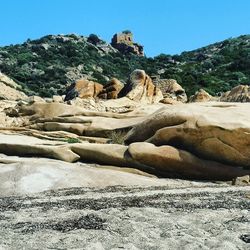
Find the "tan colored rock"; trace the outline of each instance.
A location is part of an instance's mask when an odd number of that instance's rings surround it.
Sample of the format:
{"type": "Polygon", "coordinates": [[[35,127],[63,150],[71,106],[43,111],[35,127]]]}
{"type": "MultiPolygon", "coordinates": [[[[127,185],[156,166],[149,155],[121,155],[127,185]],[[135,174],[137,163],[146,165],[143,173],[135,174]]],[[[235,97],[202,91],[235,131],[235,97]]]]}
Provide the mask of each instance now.
{"type": "Polygon", "coordinates": [[[246,176],[240,176],[233,179],[232,184],[233,185],[239,186],[243,186],[250,185],[250,176],[248,175],[244,175],[246,176]]]}
{"type": "Polygon", "coordinates": [[[239,85],[235,87],[230,91],[223,93],[221,97],[220,96],[220,101],[225,102],[250,102],[250,87],[247,85],[239,85]]]}
{"type": "Polygon", "coordinates": [[[81,80],[79,80],[76,82],[75,89],[78,93],[78,95],[80,98],[84,98],[95,97],[102,91],[103,87],[101,84],[91,81],[83,79],[81,80]]]}
{"type": "Polygon", "coordinates": [[[161,171],[163,177],[173,177],[193,179],[220,180],[229,180],[236,176],[239,176],[249,171],[239,168],[226,165],[213,161],[203,160],[197,157],[186,151],[175,148],[171,146],[162,146],[158,147],[149,143],[143,142],[141,143],[134,143],[129,145],[128,151],[131,156],[133,160],[140,163],[154,168],[161,171]]]}
{"type": "Polygon", "coordinates": [[[183,150],[179,150],[170,146],[165,146],[157,147],[152,144],[143,142],[141,143],[135,143],[128,146],[113,144],[70,143],[59,141],[43,140],[32,137],[15,134],[9,135],[4,135],[0,134],[0,153],[17,156],[27,156],[52,158],[68,162],[73,162],[79,160],[83,162],[87,162],[129,168],[136,168],[148,173],[163,177],[173,177],[193,179],[225,180],[229,180],[235,177],[244,175],[250,172],[239,167],[234,167],[219,163],[200,159],[190,153],[183,150]]]}
{"type": "Polygon", "coordinates": [[[57,117],[49,119],[38,119],[37,124],[32,127],[34,128],[38,128],[42,129],[46,131],[65,131],[73,133],[80,135],[99,137],[108,137],[115,131],[128,131],[131,127],[140,122],[145,118],[141,117],[135,117],[127,118],[125,117],[121,119],[117,118],[108,117],[82,116],[73,117],[57,117]]]}
{"type": "Polygon", "coordinates": [[[214,98],[208,93],[203,89],[199,89],[196,93],[189,98],[189,102],[206,102],[214,100],[214,98]]]}
{"type": "Polygon", "coordinates": [[[120,93],[120,96],[125,96],[134,101],[140,102],[143,103],[150,103],[148,104],[160,102],[159,101],[164,98],[163,97],[161,92],[153,83],[151,78],[146,74],[144,70],[136,70],[131,73],[129,81],[125,86],[120,93]]]}
{"type": "Polygon", "coordinates": [[[165,99],[164,97],[161,101],[160,99],[160,103],[173,105],[182,103],[182,102],[174,100],[173,98],[167,97],[165,99]]]}
{"type": "Polygon", "coordinates": [[[53,94],[52,101],[54,102],[63,103],[63,97],[62,96],[54,95],[53,94]]]}
{"type": "Polygon", "coordinates": [[[105,84],[103,90],[98,96],[99,98],[106,99],[117,99],[118,97],[118,95],[124,86],[124,84],[117,79],[116,78],[112,78],[106,85],[105,84]]]}
{"type": "Polygon", "coordinates": [[[142,141],[146,140],[156,145],[170,145],[184,149],[202,158],[220,162],[227,165],[240,166],[244,166],[250,169],[250,153],[249,149],[250,141],[250,105],[246,104],[240,104],[214,103],[210,102],[208,103],[193,103],[182,105],[166,106],[161,110],[154,114],[143,122],[135,126],[127,135],[125,141],[127,143],[142,141]]]}
{"type": "Polygon", "coordinates": [[[0,134],[0,152],[7,155],[24,156],[43,157],[52,158],[69,162],[73,162],[78,160],[79,156],[71,151],[67,145],[64,145],[65,143],[53,141],[53,142],[46,140],[41,140],[30,136],[16,135],[6,135],[0,134]]]}
{"type": "Polygon", "coordinates": [[[96,97],[100,94],[103,89],[103,85],[99,84],[100,83],[95,82],[85,79],[81,79],[77,81],[72,85],[71,85],[67,91],[65,98],[65,102],[66,101],[73,99],[78,96],[80,98],[89,98],[96,97]]]}
{"type": "Polygon", "coordinates": [[[0,72],[0,99],[5,100],[22,100],[27,98],[27,96],[22,92],[17,89],[20,89],[21,87],[11,79],[4,74],[0,72]]]}
{"type": "Polygon", "coordinates": [[[82,108],[65,104],[61,103],[54,102],[50,103],[42,102],[34,102],[33,104],[29,105],[22,105],[18,107],[18,111],[20,116],[30,116],[30,119],[43,118],[48,118],[60,116],[67,116],[65,115],[71,116],[77,113],[83,112],[82,108]]]}
{"type": "Polygon", "coordinates": [[[153,82],[162,92],[164,98],[170,98],[176,101],[183,102],[183,103],[187,102],[187,96],[185,90],[180,86],[182,85],[178,84],[176,80],[172,79],[163,79],[155,78],[153,82]]]}
{"type": "Polygon", "coordinates": [[[30,104],[37,102],[44,103],[46,102],[46,100],[39,96],[30,96],[27,98],[27,102],[30,104]]]}

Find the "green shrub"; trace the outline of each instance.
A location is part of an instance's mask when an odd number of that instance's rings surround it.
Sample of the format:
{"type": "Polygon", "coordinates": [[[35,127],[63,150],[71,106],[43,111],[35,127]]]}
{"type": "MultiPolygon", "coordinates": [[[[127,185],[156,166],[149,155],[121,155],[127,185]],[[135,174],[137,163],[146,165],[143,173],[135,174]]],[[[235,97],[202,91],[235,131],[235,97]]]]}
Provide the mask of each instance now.
{"type": "Polygon", "coordinates": [[[77,138],[67,138],[66,141],[68,143],[82,143],[80,142],[82,141],[77,138]]]}

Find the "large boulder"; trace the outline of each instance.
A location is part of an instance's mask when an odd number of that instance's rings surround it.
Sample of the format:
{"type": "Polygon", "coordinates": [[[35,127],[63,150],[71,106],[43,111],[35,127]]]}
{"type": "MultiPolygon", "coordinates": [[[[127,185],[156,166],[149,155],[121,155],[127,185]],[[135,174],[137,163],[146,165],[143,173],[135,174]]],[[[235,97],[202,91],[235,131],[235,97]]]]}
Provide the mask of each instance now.
{"type": "Polygon", "coordinates": [[[76,98],[74,97],[85,98],[89,98],[96,97],[100,94],[103,89],[103,85],[102,85],[99,83],[87,80],[88,79],[80,79],[70,86],[68,89],[64,100],[66,101],[76,98]]]}
{"type": "Polygon", "coordinates": [[[250,87],[247,85],[239,85],[235,87],[230,91],[223,93],[220,98],[220,101],[225,102],[250,102],[250,87]]]}
{"type": "MultiPolygon", "coordinates": [[[[155,78],[154,81],[155,85],[162,91],[163,97],[165,99],[172,99],[175,101],[183,102],[183,103],[187,102],[187,96],[185,90],[178,84],[176,80],[172,79],[163,79],[155,78]]],[[[161,101],[164,103],[167,101],[161,101]]]]}
{"type": "Polygon", "coordinates": [[[28,136],[16,134],[4,135],[0,133],[0,153],[17,156],[28,156],[52,158],[67,162],[73,162],[79,160],[83,162],[89,162],[97,164],[130,168],[136,168],[148,173],[163,177],[169,177],[193,179],[220,180],[230,180],[233,178],[249,174],[249,170],[239,167],[235,167],[199,158],[189,152],[170,146],[163,146],[157,147],[150,143],[143,142],[139,143],[134,143],[128,146],[113,144],[81,143],[70,143],[59,141],[43,140],[28,136]]]}
{"type": "Polygon", "coordinates": [[[142,141],[147,141],[157,145],[169,145],[186,150],[198,156],[198,157],[236,166],[244,166],[250,169],[250,153],[249,149],[250,141],[250,105],[246,104],[237,104],[235,103],[230,105],[225,103],[191,103],[183,105],[167,106],[154,114],[143,122],[135,126],[127,135],[125,141],[127,143],[142,141]]]}
{"type": "Polygon", "coordinates": [[[128,150],[129,154],[135,162],[151,167],[161,172],[164,177],[175,177],[193,179],[220,180],[230,180],[237,176],[241,176],[250,172],[243,169],[222,164],[217,162],[201,159],[190,153],[184,150],[181,150],[171,146],[162,146],[158,147],[150,143],[144,142],[139,142],[137,143],[133,143],[129,146],[128,150]]]}
{"type": "Polygon", "coordinates": [[[0,72],[0,99],[7,100],[22,100],[27,98],[27,97],[24,93],[17,89],[21,89],[21,86],[20,86],[7,76],[4,74],[0,72]]]}
{"type": "Polygon", "coordinates": [[[206,102],[215,100],[216,99],[203,89],[199,89],[194,95],[190,96],[189,101],[190,102],[206,102]]]}
{"type": "Polygon", "coordinates": [[[104,87],[102,92],[98,95],[99,98],[106,99],[117,99],[118,97],[118,95],[124,86],[124,84],[117,79],[116,78],[112,78],[104,87]]]}
{"type": "Polygon", "coordinates": [[[154,85],[151,78],[146,74],[144,70],[140,70],[136,69],[138,70],[134,70],[131,74],[128,82],[121,91],[119,96],[125,96],[132,100],[143,103],[156,103],[160,101],[163,98],[161,90],[154,85]]]}

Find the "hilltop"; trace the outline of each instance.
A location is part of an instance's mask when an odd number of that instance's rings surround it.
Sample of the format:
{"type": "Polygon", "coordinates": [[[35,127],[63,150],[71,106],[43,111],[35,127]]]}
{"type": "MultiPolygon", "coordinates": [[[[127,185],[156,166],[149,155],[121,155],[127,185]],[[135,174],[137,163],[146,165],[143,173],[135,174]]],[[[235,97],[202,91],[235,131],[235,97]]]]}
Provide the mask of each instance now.
{"type": "Polygon", "coordinates": [[[143,69],[151,76],[163,78],[171,78],[176,79],[185,89],[189,96],[201,87],[213,95],[226,91],[237,85],[242,84],[250,84],[250,35],[246,35],[235,38],[231,38],[199,49],[188,52],[184,52],[179,55],[170,55],[162,54],[153,58],[145,56],[140,56],[130,53],[125,54],[119,51],[110,44],[102,40],[97,36],[92,34],[88,37],[72,34],[69,35],[48,35],[36,40],[28,40],[22,44],[6,46],[0,48],[0,71],[4,73],[16,81],[22,88],[25,93],[29,95],[51,96],[57,94],[61,95],[65,93],[66,87],[79,78],[87,78],[98,82],[105,85],[110,78],[115,77],[124,82],[126,82],[128,75],[135,69],[143,69]]]}

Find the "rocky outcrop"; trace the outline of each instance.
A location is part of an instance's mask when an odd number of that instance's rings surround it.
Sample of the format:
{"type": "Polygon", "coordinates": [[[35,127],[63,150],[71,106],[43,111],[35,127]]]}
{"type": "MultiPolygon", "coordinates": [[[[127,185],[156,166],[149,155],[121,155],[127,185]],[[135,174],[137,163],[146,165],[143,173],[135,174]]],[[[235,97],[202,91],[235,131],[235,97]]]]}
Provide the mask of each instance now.
{"type": "Polygon", "coordinates": [[[250,169],[250,153],[249,149],[250,139],[250,108],[248,105],[238,104],[229,105],[224,103],[209,103],[199,104],[193,104],[177,105],[169,107],[167,106],[150,117],[140,124],[136,125],[128,134],[125,140],[128,144],[135,142],[146,140],[156,145],[169,145],[186,150],[202,158],[220,162],[224,164],[228,164],[234,166],[243,166],[250,169]]]}
{"type": "Polygon", "coordinates": [[[204,102],[213,101],[216,99],[208,93],[203,89],[199,89],[194,95],[190,96],[189,101],[190,102],[204,102]]]}
{"type": "Polygon", "coordinates": [[[247,85],[239,85],[235,87],[230,91],[223,93],[220,98],[220,101],[225,102],[250,102],[250,87],[247,85]]]}
{"type": "MultiPolygon", "coordinates": [[[[215,103],[211,102],[182,104],[170,106],[159,104],[150,105],[142,104],[127,112],[122,114],[107,112],[89,111],[77,106],[54,102],[36,102],[32,104],[23,104],[16,107],[16,113],[11,112],[6,114],[26,119],[26,125],[19,128],[2,128],[0,136],[0,152],[9,155],[47,157],[69,162],[80,161],[127,168],[132,167],[157,176],[193,179],[222,180],[230,180],[239,176],[250,175],[250,154],[248,148],[250,141],[250,117],[248,104],[241,104],[215,103]],[[122,142],[125,135],[131,128],[131,131],[126,135],[125,140],[128,145],[104,144],[116,141],[122,142]]],[[[105,101],[111,103],[109,105],[119,104],[122,99],[127,104],[128,96],[120,99],[105,101]]]]}
{"type": "MultiPolygon", "coordinates": [[[[75,83],[71,85],[68,89],[64,100],[66,101],[74,99],[78,97],[82,99],[90,98],[111,99],[115,99],[123,97],[126,97],[131,100],[137,102],[144,104],[148,104],[157,103],[163,99],[162,93],[160,89],[155,86],[151,78],[146,74],[144,70],[136,70],[131,73],[127,84],[124,84],[117,79],[113,78],[104,86],[98,83],[84,79],[79,80],[75,83]]],[[[182,89],[177,90],[179,84],[169,87],[169,91],[175,95],[179,92],[177,100],[180,100],[182,95],[186,92],[182,89]]]]}
{"type": "Polygon", "coordinates": [[[0,99],[5,100],[22,100],[27,98],[27,96],[22,92],[17,89],[21,89],[21,87],[11,79],[5,75],[0,72],[0,99]]]}
{"type": "Polygon", "coordinates": [[[134,161],[152,168],[160,172],[161,176],[165,177],[184,178],[190,179],[223,180],[229,180],[237,176],[241,176],[250,171],[244,170],[240,168],[230,166],[213,161],[206,160],[199,158],[187,151],[183,150],[170,146],[162,146],[158,147],[150,143],[143,142],[145,143],[133,143],[129,146],[128,151],[134,161]]]}
{"type": "Polygon", "coordinates": [[[60,141],[52,141],[37,139],[33,137],[15,134],[9,135],[0,135],[0,152],[8,155],[25,156],[31,156],[52,158],[68,162],[74,162],[78,160],[85,162],[90,162],[105,165],[136,168],[145,172],[163,177],[168,177],[194,179],[219,180],[230,180],[235,177],[249,174],[248,170],[202,159],[201,159],[186,151],[169,146],[165,146],[157,147],[152,144],[143,142],[139,143],[134,143],[128,146],[113,144],[105,144],[75,143],[71,144],[60,141]]]}
{"type": "Polygon", "coordinates": [[[128,31],[123,31],[122,33],[118,33],[113,36],[111,43],[112,46],[118,50],[123,54],[131,54],[129,53],[135,54],[140,56],[144,56],[143,46],[137,43],[134,43],[133,40],[133,36],[132,32],[128,31]]]}
{"type": "Polygon", "coordinates": [[[111,186],[119,186],[117,185],[130,186],[136,185],[145,186],[160,186],[168,183],[166,180],[162,180],[136,169],[130,168],[119,168],[89,164],[80,163],[69,163],[53,159],[39,158],[40,159],[35,158],[21,157],[23,158],[1,155],[0,158],[0,170],[1,174],[0,179],[0,197],[14,195],[25,195],[44,191],[80,187],[96,187],[101,188],[111,186]]]}
{"type": "Polygon", "coordinates": [[[163,98],[161,90],[154,85],[151,78],[146,74],[144,70],[139,70],[137,69],[131,73],[128,83],[126,84],[120,93],[120,96],[125,96],[132,100],[143,103],[148,103],[148,104],[152,103],[156,103],[158,102],[163,98]]]}
{"type": "Polygon", "coordinates": [[[96,82],[90,81],[86,79],[81,79],[77,81],[69,87],[66,93],[65,99],[63,100],[67,101],[75,98],[76,97],[85,98],[89,98],[96,97],[100,94],[103,89],[103,85],[100,84],[96,82]]]}
{"type": "Polygon", "coordinates": [[[99,98],[106,99],[117,99],[118,97],[118,95],[124,86],[124,84],[117,79],[116,78],[112,78],[106,85],[104,85],[103,89],[98,96],[99,98]]]}
{"type": "Polygon", "coordinates": [[[166,101],[169,99],[173,99],[174,101],[183,102],[183,103],[187,102],[187,96],[185,90],[178,84],[176,80],[172,79],[163,79],[155,78],[153,81],[156,86],[162,91],[163,97],[163,103],[167,103],[169,101],[166,101]],[[165,102],[164,99],[166,99],[166,100],[165,102]]]}

